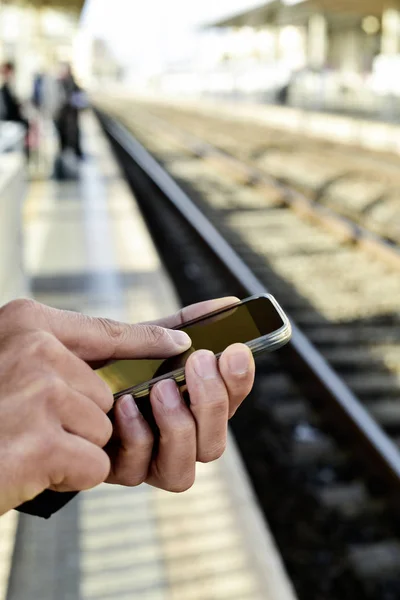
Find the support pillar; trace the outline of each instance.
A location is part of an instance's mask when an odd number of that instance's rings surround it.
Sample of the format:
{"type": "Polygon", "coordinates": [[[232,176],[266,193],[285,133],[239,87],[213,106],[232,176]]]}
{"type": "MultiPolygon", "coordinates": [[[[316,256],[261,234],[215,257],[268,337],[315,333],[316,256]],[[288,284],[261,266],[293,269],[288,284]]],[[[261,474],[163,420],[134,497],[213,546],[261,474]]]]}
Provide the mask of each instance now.
{"type": "Polygon", "coordinates": [[[393,56],[400,53],[400,8],[393,6],[389,6],[383,11],[382,22],[382,31],[381,54],[388,56],[393,56]]]}
{"type": "Polygon", "coordinates": [[[280,31],[281,33],[280,27],[275,26],[270,29],[271,34],[273,37],[273,45],[272,58],[275,62],[279,61],[281,56],[280,49],[280,31]]]}
{"type": "Polygon", "coordinates": [[[319,69],[323,68],[327,62],[328,52],[328,27],[326,17],[322,14],[314,14],[309,18],[308,35],[308,60],[309,64],[312,68],[319,69]]]}

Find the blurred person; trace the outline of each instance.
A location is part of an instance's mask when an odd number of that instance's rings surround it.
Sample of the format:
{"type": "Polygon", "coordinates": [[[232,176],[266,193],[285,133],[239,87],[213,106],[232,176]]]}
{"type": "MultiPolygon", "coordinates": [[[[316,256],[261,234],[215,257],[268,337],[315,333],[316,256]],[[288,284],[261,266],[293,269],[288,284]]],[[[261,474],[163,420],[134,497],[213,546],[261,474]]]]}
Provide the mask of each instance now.
{"type": "Polygon", "coordinates": [[[252,388],[255,368],[251,352],[245,345],[235,344],[225,351],[218,362],[213,353],[201,350],[191,355],[186,365],[186,379],[190,402],[189,407],[173,380],[159,382],[152,390],[149,400],[160,433],[156,440],[131,395],[125,396],[116,401],[112,420],[109,414],[114,402],[112,393],[94,369],[116,359],[163,358],[178,355],[190,347],[190,339],[185,333],[170,328],[236,302],[236,298],[224,298],[187,307],[175,315],[155,323],[131,325],[56,309],[28,300],[15,300],[0,309],[0,515],[17,507],[20,511],[48,517],[61,507],[78,492],[105,482],[135,487],[143,482],[168,491],[180,492],[188,489],[194,482],[196,461],[209,462],[219,458],[225,449],[228,422],[252,388]]]}
{"type": "Polygon", "coordinates": [[[57,105],[54,120],[59,139],[60,154],[56,162],[56,177],[64,178],[64,176],[76,176],[76,168],[71,164],[71,160],[68,161],[68,151],[72,151],[75,156],[79,160],[83,158],[83,154],[81,144],[81,137],[79,119],[80,110],[85,107],[85,100],[83,92],[76,82],[69,64],[65,64],[62,68],[60,77],[57,82],[57,105]]]}
{"type": "Polygon", "coordinates": [[[291,85],[291,81],[288,81],[288,82],[279,88],[277,94],[277,99],[278,103],[284,106],[288,105],[288,101],[290,93],[291,85]]]}
{"type": "Polygon", "coordinates": [[[2,84],[0,90],[1,120],[15,122],[20,124],[24,127],[25,133],[25,151],[27,156],[29,157],[29,121],[24,117],[21,105],[17,98],[13,88],[14,87],[15,71],[15,66],[13,62],[8,61],[1,65],[2,84]]]}
{"type": "Polygon", "coordinates": [[[43,73],[37,73],[34,77],[32,97],[32,104],[37,110],[41,110],[43,106],[44,102],[44,86],[45,78],[43,73]]]}
{"type": "Polygon", "coordinates": [[[284,106],[289,105],[290,96],[294,87],[298,82],[304,72],[304,68],[300,67],[290,71],[288,75],[287,80],[277,91],[277,99],[278,103],[284,106]]]}
{"type": "Polygon", "coordinates": [[[31,158],[31,162],[35,161],[38,167],[40,163],[41,132],[42,126],[42,115],[44,103],[44,96],[45,74],[39,72],[34,75],[31,101],[31,105],[35,110],[31,113],[30,126],[28,140],[31,158]]]}
{"type": "Polygon", "coordinates": [[[14,63],[10,62],[6,62],[1,65],[2,84],[0,90],[2,102],[2,120],[4,120],[26,124],[26,121],[23,116],[21,106],[15,94],[14,90],[15,68],[14,63]]]}

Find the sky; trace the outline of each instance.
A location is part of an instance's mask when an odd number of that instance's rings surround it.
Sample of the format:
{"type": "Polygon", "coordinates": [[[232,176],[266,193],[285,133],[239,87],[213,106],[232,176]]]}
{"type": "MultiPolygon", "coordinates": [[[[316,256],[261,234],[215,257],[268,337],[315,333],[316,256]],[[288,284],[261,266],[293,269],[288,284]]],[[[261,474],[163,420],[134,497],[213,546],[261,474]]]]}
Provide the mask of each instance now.
{"type": "Polygon", "coordinates": [[[83,27],[93,36],[105,38],[120,59],[135,68],[156,71],[167,63],[176,62],[190,57],[195,53],[199,26],[253,7],[263,4],[262,0],[92,0],[88,0],[82,22],[83,27]]]}

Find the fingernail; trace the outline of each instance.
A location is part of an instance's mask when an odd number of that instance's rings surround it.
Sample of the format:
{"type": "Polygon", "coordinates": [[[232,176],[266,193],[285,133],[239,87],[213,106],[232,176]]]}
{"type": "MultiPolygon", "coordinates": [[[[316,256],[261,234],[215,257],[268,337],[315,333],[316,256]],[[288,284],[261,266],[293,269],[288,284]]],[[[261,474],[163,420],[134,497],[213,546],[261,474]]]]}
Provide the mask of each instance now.
{"type": "Polygon", "coordinates": [[[191,340],[189,336],[184,332],[179,330],[169,330],[169,334],[173,341],[176,345],[183,349],[188,349],[191,345],[191,340]]]}
{"type": "Polygon", "coordinates": [[[201,351],[197,352],[193,359],[194,369],[197,375],[203,379],[207,380],[210,379],[215,379],[217,376],[217,369],[215,356],[212,352],[208,351],[201,351]]]}
{"type": "Polygon", "coordinates": [[[134,399],[132,395],[127,395],[122,398],[120,405],[123,413],[125,417],[131,419],[135,418],[139,416],[139,410],[134,399]]]}
{"type": "Polygon", "coordinates": [[[159,383],[156,387],[156,392],[158,400],[166,407],[170,409],[175,409],[181,404],[182,400],[179,391],[175,382],[171,380],[166,380],[159,383]]]}
{"type": "Polygon", "coordinates": [[[229,356],[228,362],[228,366],[230,371],[233,375],[243,375],[247,373],[249,369],[249,357],[247,353],[243,352],[239,352],[229,356]]]}

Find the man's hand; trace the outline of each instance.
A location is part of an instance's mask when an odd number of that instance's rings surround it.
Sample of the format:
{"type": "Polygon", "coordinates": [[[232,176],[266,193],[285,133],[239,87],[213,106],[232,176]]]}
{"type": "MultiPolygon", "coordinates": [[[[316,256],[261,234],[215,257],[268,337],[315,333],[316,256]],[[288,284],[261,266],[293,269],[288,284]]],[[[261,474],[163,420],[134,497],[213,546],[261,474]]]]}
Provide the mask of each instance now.
{"type": "MultiPolygon", "coordinates": [[[[78,491],[90,488],[104,481],[110,474],[110,459],[103,449],[111,437],[112,424],[106,415],[113,405],[113,397],[109,389],[89,365],[114,359],[174,356],[188,349],[191,340],[183,333],[168,330],[156,325],[127,325],[108,320],[91,318],[75,313],[52,309],[29,300],[18,300],[0,308],[0,514],[33,498],[47,488],[59,491],[78,491]]],[[[118,411],[125,443],[131,426],[131,418],[123,418],[123,403],[118,411]]],[[[133,474],[143,468],[142,460],[133,456],[131,469],[133,474]]],[[[167,471],[162,480],[168,482],[169,475],[167,471]]],[[[168,461],[175,460],[171,449],[168,461]]],[[[178,433],[181,426],[178,421],[178,433]]]]}
{"type": "MultiPolygon", "coordinates": [[[[159,440],[154,451],[154,439],[150,428],[138,409],[133,398],[127,395],[117,401],[115,408],[115,418],[114,437],[117,442],[117,450],[113,455],[111,471],[107,481],[133,487],[144,482],[166,490],[178,492],[188,489],[194,482],[196,461],[209,462],[219,458],[225,449],[227,433],[227,423],[252,388],[255,368],[251,352],[245,345],[235,344],[225,351],[218,362],[211,352],[201,350],[191,355],[186,365],[186,379],[190,400],[190,409],[184,402],[174,381],[163,381],[153,388],[150,398],[153,414],[160,432],[159,440]]],[[[184,309],[174,316],[161,321],[156,324],[165,327],[173,327],[237,302],[237,298],[225,298],[195,305],[184,309]]]]}

